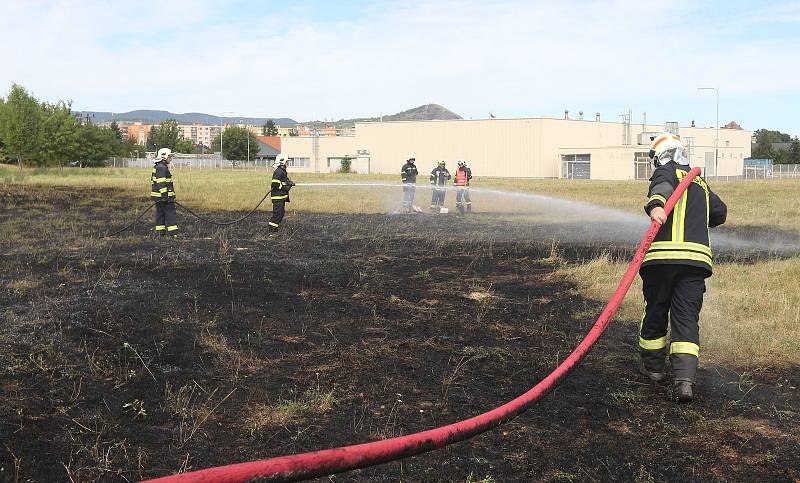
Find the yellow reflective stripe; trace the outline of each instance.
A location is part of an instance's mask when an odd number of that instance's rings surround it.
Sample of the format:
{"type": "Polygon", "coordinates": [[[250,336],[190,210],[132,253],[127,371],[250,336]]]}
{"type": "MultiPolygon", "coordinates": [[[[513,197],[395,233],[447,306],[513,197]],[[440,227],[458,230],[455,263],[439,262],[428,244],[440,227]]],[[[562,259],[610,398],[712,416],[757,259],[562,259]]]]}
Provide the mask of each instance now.
{"type": "Polygon", "coordinates": [[[713,265],[711,258],[703,254],[691,252],[650,252],[645,257],[644,262],[659,260],[689,260],[702,262],[707,264],[712,267],[713,265]]]}
{"type": "Polygon", "coordinates": [[[155,230],[158,231],[162,231],[166,229],[165,225],[156,225],[155,230]]]}
{"type": "Polygon", "coordinates": [[[279,183],[277,184],[281,187],[283,187],[285,183],[282,181],[278,179],[274,179],[274,178],[270,181],[273,183],[279,183]]]}
{"type": "Polygon", "coordinates": [[[649,197],[648,203],[655,201],[659,201],[663,204],[666,204],[666,199],[662,196],[658,194],[655,194],[649,197]]]}
{"type": "Polygon", "coordinates": [[[171,191],[168,194],[168,196],[173,197],[175,196],[175,193],[171,191]]]}
{"type": "Polygon", "coordinates": [[[173,231],[178,230],[178,226],[176,225],[172,225],[167,227],[167,231],[173,231]]]}
{"type": "Polygon", "coordinates": [[[159,183],[170,181],[171,181],[171,178],[167,178],[164,177],[160,178],[154,178],[154,182],[159,183]]]}
{"type": "Polygon", "coordinates": [[[670,348],[670,354],[678,353],[689,354],[699,357],[699,345],[689,342],[672,342],[670,348]]]}
{"type": "Polygon", "coordinates": [[[655,350],[664,348],[667,344],[666,340],[666,336],[656,339],[647,340],[640,337],[639,340],[639,347],[649,350],[655,350]]]}
{"type": "Polygon", "coordinates": [[[668,250],[688,250],[699,251],[711,256],[713,251],[707,246],[699,243],[691,242],[682,242],[660,241],[651,243],[651,250],[659,250],[663,249],[668,250]]]}
{"type": "Polygon", "coordinates": [[[674,239],[677,241],[683,242],[685,238],[685,228],[686,212],[686,208],[688,204],[688,196],[689,192],[687,187],[687,189],[682,196],[682,202],[680,208],[680,224],[679,229],[680,231],[678,239],[674,239]]]}
{"type": "Polygon", "coordinates": [[[269,225],[275,227],[279,227],[279,224],[273,222],[269,222],[269,225]]]}
{"type": "Polygon", "coordinates": [[[155,192],[151,191],[151,196],[158,197],[160,197],[160,193],[159,192],[155,192]]]}
{"type": "Polygon", "coordinates": [[[271,199],[274,200],[284,199],[288,198],[288,195],[283,195],[281,196],[272,196],[271,199]]]}

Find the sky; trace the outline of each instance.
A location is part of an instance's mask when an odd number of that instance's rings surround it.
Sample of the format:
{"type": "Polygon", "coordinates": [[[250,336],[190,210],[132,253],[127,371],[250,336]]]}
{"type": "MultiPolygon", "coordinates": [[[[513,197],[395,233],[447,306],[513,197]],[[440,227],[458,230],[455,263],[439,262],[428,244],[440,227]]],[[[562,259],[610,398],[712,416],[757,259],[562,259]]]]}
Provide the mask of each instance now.
{"type": "Polygon", "coordinates": [[[699,86],[719,89],[719,123],[735,121],[747,129],[769,128],[800,136],[800,1],[576,1],[499,0],[311,1],[230,1],[182,0],[160,1],[0,0],[4,39],[0,46],[0,97],[16,82],[43,100],[72,100],[74,109],[118,112],[146,109],[262,117],[290,117],[300,121],[379,116],[429,103],[438,103],[466,118],[509,117],[562,117],[566,109],[574,119],[581,110],[588,119],[600,111],[602,120],[621,121],[621,115],[631,108],[635,124],[647,113],[648,123],[676,121],[683,125],[714,126],[717,120],[715,91],[698,91],[699,86]]]}

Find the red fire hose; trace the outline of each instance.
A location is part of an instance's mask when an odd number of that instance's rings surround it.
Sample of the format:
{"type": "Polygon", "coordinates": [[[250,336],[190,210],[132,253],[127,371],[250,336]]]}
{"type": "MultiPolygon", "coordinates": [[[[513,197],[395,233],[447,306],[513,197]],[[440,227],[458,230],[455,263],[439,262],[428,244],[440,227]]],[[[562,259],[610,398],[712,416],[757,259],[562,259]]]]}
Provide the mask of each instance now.
{"type": "MultiPolygon", "coordinates": [[[[622,302],[642,263],[645,255],[660,227],[659,223],[653,222],[648,229],[616,291],[587,335],[570,355],[550,374],[528,391],[515,399],[495,409],[468,419],[430,430],[390,439],[245,463],[235,464],[165,477],[149,481],[161,483],[198,483],[215,482],[240,483],[256,478],[264,478],[273,481],[296,481],[375,465],[427,452],[484,432],[512,419],[526,410],[553,388],[555,384],[577,365],[605,330],[622,302]]],[[[693,168],[683,180],[666,203],[665,211],[669,214],[680,197],[694,178],[700,174],[700,168],[693,168]]]]}

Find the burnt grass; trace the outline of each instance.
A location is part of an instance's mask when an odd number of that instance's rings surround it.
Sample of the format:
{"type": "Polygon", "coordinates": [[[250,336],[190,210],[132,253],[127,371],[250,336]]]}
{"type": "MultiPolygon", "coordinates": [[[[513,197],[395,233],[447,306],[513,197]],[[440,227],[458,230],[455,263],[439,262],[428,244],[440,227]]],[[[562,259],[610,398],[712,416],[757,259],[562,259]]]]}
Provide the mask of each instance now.
{"type": "MultiPolygon", "coordinates": [[[[132,481],[192,470],[403,435],[463,419],[495,407],[519,395],[550,372],[583,337],[603,305],[581,297],[573,285],[553,274],[561,263],[578,262],[604,252],[626,256],[632,248],[602,244],[553,244],[548,226],[522,225],[477,214],[467,221],[456,216],[320,214],[289,212],[280,237],[266,237],[267,211],[223,231],[179,213],[182,239],[165,240],[150,238],[145,224],[110,240],[100,236],[125,225],[145,203],[115,190],[2,186],[0,190],[2,238],[0,288],[0,481],[132,481]]],[[[432,453],[335,476],[336,481],[715,481],[719,480],[794,481],[800,478],[800,404],[798,367],[760,370],[702,365],[696,402],[681,407],[669,401],[669,385],[646,382],[636,374],[636,321],[616,320],[580,366],[527,413],[487,433],[432,453]]],[[[205,213],[226,220],[237,213],[205,213]]]]}

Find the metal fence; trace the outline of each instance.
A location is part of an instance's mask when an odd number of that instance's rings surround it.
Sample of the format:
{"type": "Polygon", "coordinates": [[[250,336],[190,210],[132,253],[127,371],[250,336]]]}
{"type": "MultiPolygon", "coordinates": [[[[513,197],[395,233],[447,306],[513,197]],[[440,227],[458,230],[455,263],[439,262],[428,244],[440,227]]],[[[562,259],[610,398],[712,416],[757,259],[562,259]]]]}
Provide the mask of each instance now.
{"type": "Polygon", "coordinates": [[[800,178],[800,164],[786,164],[780,165],[773,165],[772,169],[771,178],[784,179],[796,179],[800,178]]]}
{"type": "MultiPolygon", "coordinates": [[[[181,169],[232,169],[247,170],[266,169],[271,167],[273,161],[268,159],[246,160],[225,160],[221,159],[217,156],[212,156],[202,157],[198,156],[189,158],[175,157],[170,164],[170,168],[181,169]]],[[[154,159],[145,158],[131,158],[114,157],[105,161],[106,167],[121,168],[148,168],[152,167],[154,159]]]]}

